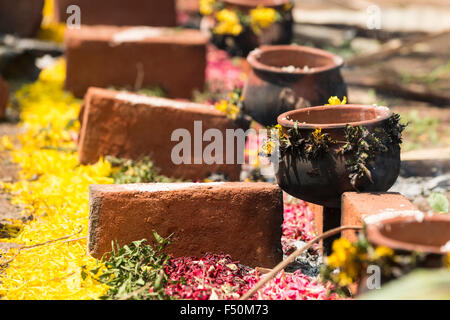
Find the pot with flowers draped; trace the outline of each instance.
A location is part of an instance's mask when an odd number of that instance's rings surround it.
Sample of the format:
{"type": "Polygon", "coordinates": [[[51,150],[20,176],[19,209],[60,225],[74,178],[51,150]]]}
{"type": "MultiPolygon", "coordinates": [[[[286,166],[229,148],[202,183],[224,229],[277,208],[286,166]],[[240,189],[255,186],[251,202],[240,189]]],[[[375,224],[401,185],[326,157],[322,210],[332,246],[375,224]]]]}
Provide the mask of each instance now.
{"type": "Polygon", "coordinates": [[[278,118],[279,125],[271,131],[270,140],[266,143],[265,152],[272,155],[277,182],[284,191],[297,198],[313,203],[324,206],[323,221],[324,231],[340,226],[340,205],[342,193],[350,191],[375,192],[386,192],[395,182],[400,172],[400,155],[401,133],[405,126],[399,123],[399,117],[386,107],[359,105],[329,105],[300,109],[281,114],[278,118]]]}

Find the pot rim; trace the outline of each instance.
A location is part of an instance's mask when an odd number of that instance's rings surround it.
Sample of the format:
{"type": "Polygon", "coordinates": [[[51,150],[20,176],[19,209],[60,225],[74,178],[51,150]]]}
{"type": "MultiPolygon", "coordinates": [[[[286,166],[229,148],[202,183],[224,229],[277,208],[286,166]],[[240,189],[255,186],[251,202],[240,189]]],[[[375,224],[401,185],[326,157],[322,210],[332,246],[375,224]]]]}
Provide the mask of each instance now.
{"type": "Polygon", "coordinates": [[[393,114],[392,110],[384,106],[351,104],[346,105],[342,105],[320,106],[304,108],[287,112],[282,114],[278,117],[277,121],[282,127],[289,128],[294,128],[295,122],[287,118],[298,113],[302,113],[307,112],[313,110],[317,111],[320,110],[324,111],[338,108],[342,110],[348,109],[371,110],[379,110],[382,115],[378,117],[373,119],[354,122],[342,123],[325,124],[303,123],[298,122],[298,128],[305,129],[342,129],[349,125],[354,126],[358,126],[360,125],[365,126],[377,124],[386,120],[392,116],[393,114]]]}
{"type": "MultiPolygon", "coordinates": [[[[366,224],[366,232],[369,242],[378,246],[385,246],[393,249],[413,252],[416,251],[426,253],[431,253],[443,255],[450,253],[442,251],[442,247],[436,246],[416,244],[411,243],[393,239],[382,234],[381,231],[383,226],[394,223],[401,223],[418,222],[412,217],[398,217],[394,218],[383,220],[376,223],[366,224]]],[[[450,216],[442,215],[433,215],[431,216],[425,216],[423,221],[433,221],[450,222],[450,216]]]]}
{"type": "Polygon", "coordinates": [[[259,0],[258,3],[250,3],[250,1],[242,0],[224,0],[225,3],[234,5],[250,7],[264,6],[267,7],[276,7],[284,5],[289,3],[291,1],[289,0],[259,0]]]}
{"type": "Polygon", "coordinates": [[[324,50],[298,45],[264,45],[250,52],[247,58],[247,60],[253,69],[266,72],[285,75],[302,75],[315,74],[336,69],[342,67],[344,63],[344,59],[339,56],[324,50]],[[271,66],[261,63],[258,59],[263,54],[267,52],[272,52],[275,51],[295,51],[301,53],[307,52],[308,53],[313,54],[327,58],[334,62],[320,67],[315,67],[309,70],[296,70],[291,72],[282,70],[283,68],[271,66]]]}

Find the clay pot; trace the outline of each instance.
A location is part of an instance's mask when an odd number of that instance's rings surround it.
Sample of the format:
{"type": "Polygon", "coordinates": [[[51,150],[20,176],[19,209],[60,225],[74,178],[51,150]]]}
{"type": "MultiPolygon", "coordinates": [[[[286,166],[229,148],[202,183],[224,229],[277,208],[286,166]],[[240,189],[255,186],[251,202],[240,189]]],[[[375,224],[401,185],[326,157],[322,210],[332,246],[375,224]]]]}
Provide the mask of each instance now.
{"type": "Polygon", "coordinates": [[[391,248],[399,254],[418,252],[428,254],[426,259],[421,267],[436,268],[442,267],[443,256],[448,253],[444,248],[450,240],[450,215],[423,216],[423,220],[415,217],[397,217],[384,220],[377,223],[372,223],[367,225],[367,237],[370,243],[376,246],[385,246],[391,248]]]}
{"type": "Polygon", "coordinates": [[[291,110],[326,104],[331,96],[337,96],[341,98],[347,95],[347,89],[340,72],[343,62],[342,58],[326,51],[302,46],[291,45],[287,46],[265,46],[250,53],[247,59],[252,69],[244,89],[244,96],[245,112],[258,122],[264,125],[275,125],[278,115],[291,110]]]}
{"type": "MultiPolygon", "coordinates": [[[[356,105],[342,105],[340,106],[321,106],[291,111],[278,116],[278,122],[285,131],[293,127],[298,120],[298,128],[303,137],[310,134],[317,128],[321,128],[323,133],[329,134],[337,143],[330,146],[330,152],[324,156],[312,161],[308,161],[298,158],[298,155],[287,152],[281,159],[276,172],[277,182],[284,191],[293,196],[309,202],[331,208],[340,208],[341,196],[344,192],[355,191],[349,179],[349,173],[345,162],[351,158],[350,154],[337,154],[345,141],[344,131],[347,123],[353,126],[361,126],[373,132],[378,128],[382,128],[393,114],[387,107],[356,105]]],[[[368,168],[371,172],[373,183],[366,177],[359,179],[356,184],[357,190],[363,192],[385,192],[395,183],[400,171],[400,147],[394,144],[386,152],[378,154],[373,162],[369,164],[368,168]]]]}
{"type": "Polygon", "coordinates": [[[7,0],[0,0],[0,33],[14,34],[20,37],[32,37],[36,35],[40,27],[42,19],[42,12],[44,4],[44,0],[19,0],[15,1],[7,0]]]}
{"type": "Polygon", "coordinates": [[[247,56],[250,51],[262,45],[291,44],[293,36],[293,24],[292,9],[287,10],[283,7],[289,4],[291,0],[223,0],[226,8],[239,11],[245,14],[249,14],[250,10],[257,8],[259,6],[276,9],[281,15],[282,19],[276,22],[266,29],[262,30],[260,34],[255,34],[251,28],[247,28],[238,36],[220,36],[214,35],[213,41],[217,46],[226,50],[233,55],[242,56],[247,56]]]}
{"type": "MultiPolygon", "coordinates": [[[[393,249],[396,256],[406,255],[410,255],[414,252],[420,252],[426,254],[424,259],[417,264],[416,268],[427,268],[429,269],[442,268],[444,257],[447,253],[443,248],[450,240],[450,215],[436,215],[434,216],[425,216],[423,220],[413,217],[399,217],[389,218],[376,223],[367,224],[366,234],[369,241],[373,246],[385,246],[393,249]]],[[[366,284],[368,276],[364,274],[359,283],[357,291],[359,295],[368,292],[366,284]]],[[[396,278],[394,276],[388,277],[383,276],[381,279],[381,286],[396,278]]],[[[408,266],[408,270],[404,270],[405,273],[412,271],[415,266],[408,266]]]]}

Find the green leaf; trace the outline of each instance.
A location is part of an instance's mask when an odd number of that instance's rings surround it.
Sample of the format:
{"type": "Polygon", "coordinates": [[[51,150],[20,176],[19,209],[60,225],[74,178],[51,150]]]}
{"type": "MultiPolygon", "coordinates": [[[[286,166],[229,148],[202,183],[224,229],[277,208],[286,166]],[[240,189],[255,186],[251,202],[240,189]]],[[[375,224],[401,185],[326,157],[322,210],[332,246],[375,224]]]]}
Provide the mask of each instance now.
{"type": "Polygon", "coordinates": [[[158,244],[162,244],[164,243],[164,239],[154,230],[153,229],[153,234],[158,244]]]}
{"type": "Polygon", "coordinates": [[[433,210],[434,211],[438,213],[449,213],[449,202],[447,198],[444,194],[438,193],[432,193],[427,200],[433,210]]]}

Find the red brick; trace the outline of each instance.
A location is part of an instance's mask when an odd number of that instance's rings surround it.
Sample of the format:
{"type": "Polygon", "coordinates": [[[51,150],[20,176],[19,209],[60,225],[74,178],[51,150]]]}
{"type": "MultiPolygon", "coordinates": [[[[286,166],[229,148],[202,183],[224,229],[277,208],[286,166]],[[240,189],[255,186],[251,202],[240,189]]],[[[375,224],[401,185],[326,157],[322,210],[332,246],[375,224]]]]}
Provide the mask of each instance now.
{"type": "Polygon", "coordinates": [[[16,1],[6,0],[0,0],[0,33],[5,33],[14,34],[20,37],[32,37],[36,35],[40,27],[42,19],[42,11],[44,4],[44,0],[20,0],[16,1]]]}
{"type": "MultiPolygon", "coordinates": [[[[311,203],[307,203],[314,215],[314,222],[316,231],[318,236],[322,235],[323,233],[323,206],[318,205],[311,203]]],[[[321,241],[320,244],[320,252],[323,253],[323,241],[321,241]]]]}
{"type": "Polygon", "coordinates": [[[144,25],[151,26],[167,26],[169,27],[176,26],[176,13],[175,0],[105,0],[55,0],[54,11],[55,19],[59,22],[65,22],[71,14],[67,14],[67,8],[71,5],[78,5],[81,10],[81,23],[87,25],[105,25],[128,26],[144,25]]]}
{"type": "Polygon", "coordinates": [[[89,86],[106,87],[117,87],[130,89],[149,88],[159,86],[172,98],[191,98],[195,89],[203,89],[205,84],[206,50],[207,39],[199,30],[179,30],[167,28],[143,27],[85,26],[80,29],[68,29],[66,33],[66,53],[67,65],[66,88],[78,97],[83,97],[89,86]]]}
{"type": "Polygon", "coordinates": [[[176,257],[185,256],[201,256],[207,253],[228,254],[245,265],[272,268],[282,260],[281,243],[281,228],[283,216],[282,192],[277,185],[266,183],[204,183],[200,184],[145,184],[123,185],[94,185],[90,187],[90,203],[88,245],[88,253],[99,259],[103,254],[111,251],[111,242],[117,240],[121,246],[137,240],[146,239],[153,241],[153,229],[165,238],[174,232],[173,242],[166,251],[176,257]]]}
{"type": "Polygon", "coordinates": [[[6,81],[0,76],[0,118],[4,118],[6,109],[9,99],[9,87],[6,81]]]}
{"type": "Polygon", "coordinates": [[[177,10],[180,12],[191,13],[198,13],[199,11],[199,0],[177,0],[176,3],[177,10]]]}
{"type": "MultiPolygon", "coordinates": [[[[149,156],[161,173],[167,176],[194,180],[207,178],[213,173],[224,173],[233,181],[239,180],[241,165],[237,164],[194,164],[194,142],[191,140],[191,164],[174,164],[171,159],[172,150],[179,142],[170,140],[174,130],[182,128],[187,129],[194,140],[194,121],[202,121],[203,134],[206,130],[213,128],[218,129],[223,133],[223,141],[224,159],[226,159],[227,152],[225,135],[226,129],[236,129],[234,123],[212,107],[204,105],[177,101],[97,88],[90,88],[85,98],[83,116],[79,144],[79,159],[82,164],[96,163],[101,156],[110,155],[124,158],[135,159],[141,156],[149,156]]],[[[244,145],[238,146],[235,139],[234,156],[243,152],[244,145]]],[[[203,142],[203,150],[206,146],[212,142],[203,142]]]]}
{"type": "Polygon", "coordinates": [[[314,222],[316,231],[318,235],[321,235],[323,232],[323,206],[318,205],[311,203],[307,203],[314,215],[314,222]]]}
{"type": "MultiPolygon", "coordinates": [[[[341,225],[357,226],[363,226],[363,220],[371,216],[388,214],[390,215],[415,213],[419,210],[407,199],[402,195],[398,193],[361,193],[349,192],[342,195],[342,208],[341,225]]],[[[357,237],[355,231],[343,231],[342,236],[352,241],[356,241],[357,237]]]]}

